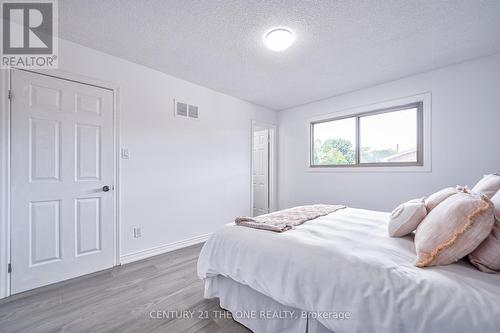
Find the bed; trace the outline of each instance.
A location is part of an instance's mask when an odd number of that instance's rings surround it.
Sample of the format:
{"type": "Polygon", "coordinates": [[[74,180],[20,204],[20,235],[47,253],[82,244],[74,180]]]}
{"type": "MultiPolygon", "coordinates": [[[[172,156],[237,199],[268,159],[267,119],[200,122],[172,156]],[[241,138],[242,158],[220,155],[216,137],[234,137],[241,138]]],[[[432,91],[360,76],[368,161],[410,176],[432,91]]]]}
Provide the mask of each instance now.
{"type": "Polygon", "coordinates": [[[415,250],[412,237],[392,238],[387,236],[388,213],[351,208],[346,208],[303,224],[283,233],[277,233],[228,224],[211,236],[202,249],[198,263],[198,274],[205,282],[205,298],[219,297],[221,307],[232,312],[235,319],[255,332],[334,332],[338,333],[361,332],[500,332],[500,275],[482,273],[464,260],[452,265],[424,268],[415,267],[415,250]]]}

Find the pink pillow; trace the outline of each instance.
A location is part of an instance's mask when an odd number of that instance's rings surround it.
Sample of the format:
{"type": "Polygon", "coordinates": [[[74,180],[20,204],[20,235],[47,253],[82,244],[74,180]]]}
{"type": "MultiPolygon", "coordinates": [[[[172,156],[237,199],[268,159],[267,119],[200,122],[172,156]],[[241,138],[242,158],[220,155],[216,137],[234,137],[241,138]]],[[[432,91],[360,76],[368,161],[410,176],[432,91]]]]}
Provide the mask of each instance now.
{"type": "Polygon", "coordinates": [[[415,243],[417,255],[417,259],[416,266],[420,267],[450,264],[462,258],[472,252],[490,234],[494,222],[492,202],[484,196],[473,193],[465,193],[461,192],[451,196],[445,200],[430,212],[417,228],[415,238],[415,243]]]}
{"type": "Polygon", "coordinates": [[[489,236],[469,255],[469,259],[473,265],[474,265],[480,270],[484,272],[491,273],[500,273],[500,222],[496,221],[494,225],[493,229],[489,236]]]}
{"type": "Polygon", "coordinates": [[[490,174],[488,175],[484,175],[482,179],[472,188],[472,191],[478,193],[482,194],[486,196],[490,199],[500,190],[500,175],[494,174],[490,174]]]}
{"type": "Polygon", "coordinates": [[[495,207],[495,215],[498,221],[500,221],[500,189],[491,199],[491,200],[495,207]]]}
{"type": "Polygon", "coordinates": [[[477,249],[472,252],[469,256],[470,261],[481,271],[491,273],[500,273],[500,190],[490,199],[495,206],[495,215],[497,220],[494,225],[493,229],[489,236],[481,243],[477,249]]]}
{"type": "Polygon", "coordinates": [[[463,187],[457,186],[455,187],[449,187],[432,194],[428,197],[425,200],[425,205],[428,213],[442,202],[449,197],[462,191],[463,187]]]}

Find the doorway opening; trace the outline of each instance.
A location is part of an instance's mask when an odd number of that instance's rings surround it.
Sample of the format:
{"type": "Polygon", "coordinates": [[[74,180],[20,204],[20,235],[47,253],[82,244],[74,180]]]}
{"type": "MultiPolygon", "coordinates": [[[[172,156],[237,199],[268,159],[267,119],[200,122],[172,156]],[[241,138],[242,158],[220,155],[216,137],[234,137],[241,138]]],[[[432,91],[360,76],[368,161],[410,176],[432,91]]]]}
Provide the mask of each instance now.
{"type": "Polygon", "coordinates": [[[257,216],[269,213],[276,210],[276,188],[275,184],[276,178],[275,170],[276,164],[276,126],[269,124],[253,122],[252,127],[251,166],[251,212],[252,216],[257,216]]]}

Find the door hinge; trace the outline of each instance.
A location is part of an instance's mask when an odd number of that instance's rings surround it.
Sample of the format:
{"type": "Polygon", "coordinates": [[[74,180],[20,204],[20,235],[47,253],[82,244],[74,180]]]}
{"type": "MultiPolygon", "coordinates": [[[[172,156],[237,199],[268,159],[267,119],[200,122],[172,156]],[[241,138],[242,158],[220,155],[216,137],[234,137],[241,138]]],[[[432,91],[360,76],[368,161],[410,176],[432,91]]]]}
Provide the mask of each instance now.
{"type": "Polygon", "coordinates": [[[10,262],[8,265],[8,273],[11,273],[12,271],[12,266],[10,262]]]}
{"type": "Polygon", "coordinates": [[[11,100],[12,100],[12,90],[8,90],[8,99],[11,100]]]}

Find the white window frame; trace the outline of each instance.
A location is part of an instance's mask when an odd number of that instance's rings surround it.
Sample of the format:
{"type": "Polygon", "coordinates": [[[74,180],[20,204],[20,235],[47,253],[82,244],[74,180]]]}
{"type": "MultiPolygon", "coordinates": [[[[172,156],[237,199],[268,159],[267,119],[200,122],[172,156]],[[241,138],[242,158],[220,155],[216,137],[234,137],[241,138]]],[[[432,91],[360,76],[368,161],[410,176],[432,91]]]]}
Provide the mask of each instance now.
{"type": "Polygon", "coordinates": [[[421,94],[389,101],[346,109],[335,112],[314,117],[309,119],[306,124],[307,128],[308,137],[306,167],[306,172],[325,172],[329,173],[344,172],[431,172],[431,92],[421,94]],[[421,103],[422,120],[421,122],[422,132],[419,149],[421,153],[419,163],[399,164],[389,165],[386,163],[380,163],[333,166],[324,166],[312,165],[312,144],[313,136],[312,128],[314,123],[319,123],[331,120],[343,119],[351,117],[355,117],[379,113],[386,111],[395,111],[400,107],[414,104],[421,103]]]}

